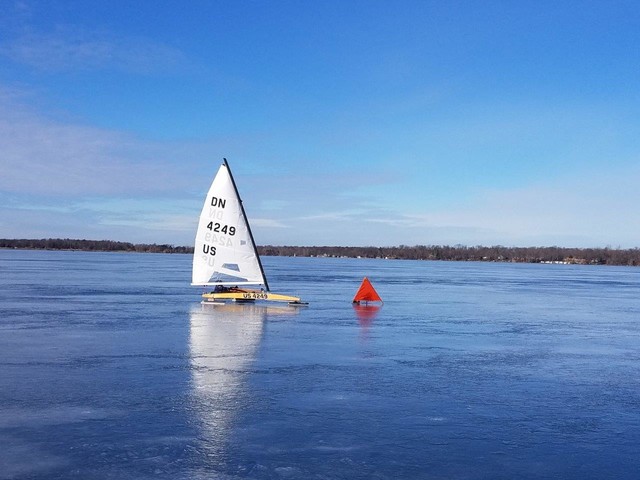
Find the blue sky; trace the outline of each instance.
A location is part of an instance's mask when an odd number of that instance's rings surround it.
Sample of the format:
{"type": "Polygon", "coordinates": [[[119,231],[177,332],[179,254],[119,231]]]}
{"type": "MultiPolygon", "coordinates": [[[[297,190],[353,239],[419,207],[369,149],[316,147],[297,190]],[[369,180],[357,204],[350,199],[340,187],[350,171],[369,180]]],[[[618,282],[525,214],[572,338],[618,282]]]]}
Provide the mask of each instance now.
{"type": "Polygon", "coordinates": [[[388,245],[443,244],[529,246],[640,247],[640,3],[631,2],[292,1],[0,1],[0,238],[68,237],[191,245],[204,196],[223,156],[230,161],[258,244],[317,245],[388,245]]]}

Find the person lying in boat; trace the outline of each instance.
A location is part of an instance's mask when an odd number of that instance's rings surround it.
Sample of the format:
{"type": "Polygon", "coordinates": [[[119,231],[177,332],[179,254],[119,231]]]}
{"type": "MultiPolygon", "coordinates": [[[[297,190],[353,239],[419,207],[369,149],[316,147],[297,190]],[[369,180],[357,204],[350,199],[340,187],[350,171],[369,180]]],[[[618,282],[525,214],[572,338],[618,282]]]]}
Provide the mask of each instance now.
{"type": "Polygon", "coordinates": [[[245,291],[239,288],[237,287],[239,286],[228,287],[221,285],[217,285],[214,289],[213,293],[236,293],[240,292],[241,293],[245,291]]]}

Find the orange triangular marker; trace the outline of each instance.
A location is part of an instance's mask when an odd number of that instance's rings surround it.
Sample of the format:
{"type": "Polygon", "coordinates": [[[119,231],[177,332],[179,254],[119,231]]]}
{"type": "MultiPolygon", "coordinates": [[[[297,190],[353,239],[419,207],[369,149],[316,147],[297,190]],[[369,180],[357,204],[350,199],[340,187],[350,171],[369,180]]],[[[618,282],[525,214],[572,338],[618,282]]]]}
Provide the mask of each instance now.
{"type": "Polygon", "coordinates": [[[377,301],[382,302],[382,300],[378,294],[369,280],[365,277],[362,282],[362,283],[353,300],[353,303],[359,303],[362,301],[366,302],[373,301],[377,301]]]}

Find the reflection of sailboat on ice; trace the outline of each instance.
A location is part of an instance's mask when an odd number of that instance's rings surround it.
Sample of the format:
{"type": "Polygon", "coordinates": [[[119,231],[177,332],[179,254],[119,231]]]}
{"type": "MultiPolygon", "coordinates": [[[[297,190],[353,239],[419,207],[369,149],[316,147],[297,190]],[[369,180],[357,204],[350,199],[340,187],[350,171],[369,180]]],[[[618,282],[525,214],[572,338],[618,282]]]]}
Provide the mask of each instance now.
{"type": "Polygon", "coordinates": [[[271,293],[257,250],[246,214],[227,161],[225,159],[214,179],[207,195],[199,220],[194,249],[192,279],[192,285],[215,286],[212,292],[203,294],[203,303],[220,303],[228,301],[243,302],[253,302],[257,300],[284,302],[294,306],[307,305],[297,297],[271,293]]]}
{"type": "Polygon", "coordinates": [[[235,416],[251,399],[246,393],[246,379],[249,374],[262,338],[266,319],[283,315],[294,315],[299,311],[285,306],[277,307],[248,304],[227,304],[214,309],[202,308],[193,309],[190,313],[190,352],[195,420],[201,427],[204,446],[214,463],[222,460],[235,416]]]}

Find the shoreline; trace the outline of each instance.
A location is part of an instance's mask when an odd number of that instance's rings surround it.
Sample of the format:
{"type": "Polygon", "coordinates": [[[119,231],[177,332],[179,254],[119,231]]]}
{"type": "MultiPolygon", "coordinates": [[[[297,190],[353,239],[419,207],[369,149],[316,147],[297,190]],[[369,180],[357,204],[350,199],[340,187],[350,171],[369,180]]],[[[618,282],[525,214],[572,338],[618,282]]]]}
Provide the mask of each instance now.
{"type": "MultiPolygon", "coordinates": [[[[287,246],[265,245],[256,247],[261,256],[340,258],[362,258],[396,260],[467,261],[511,263],[525,263],[599,265],[640,266],[640,249],[584,248],[556,247],[528,247],[478,246],[470,247],[458,245],[454,246],[426,245],[387,247],[287,246]]],[[[34,250],[137,253],[193,254],[193,247],[164,244],[137,244],[107,240],[51,239],[0,239],[0,249],[9,250],[34,250]]]]}

